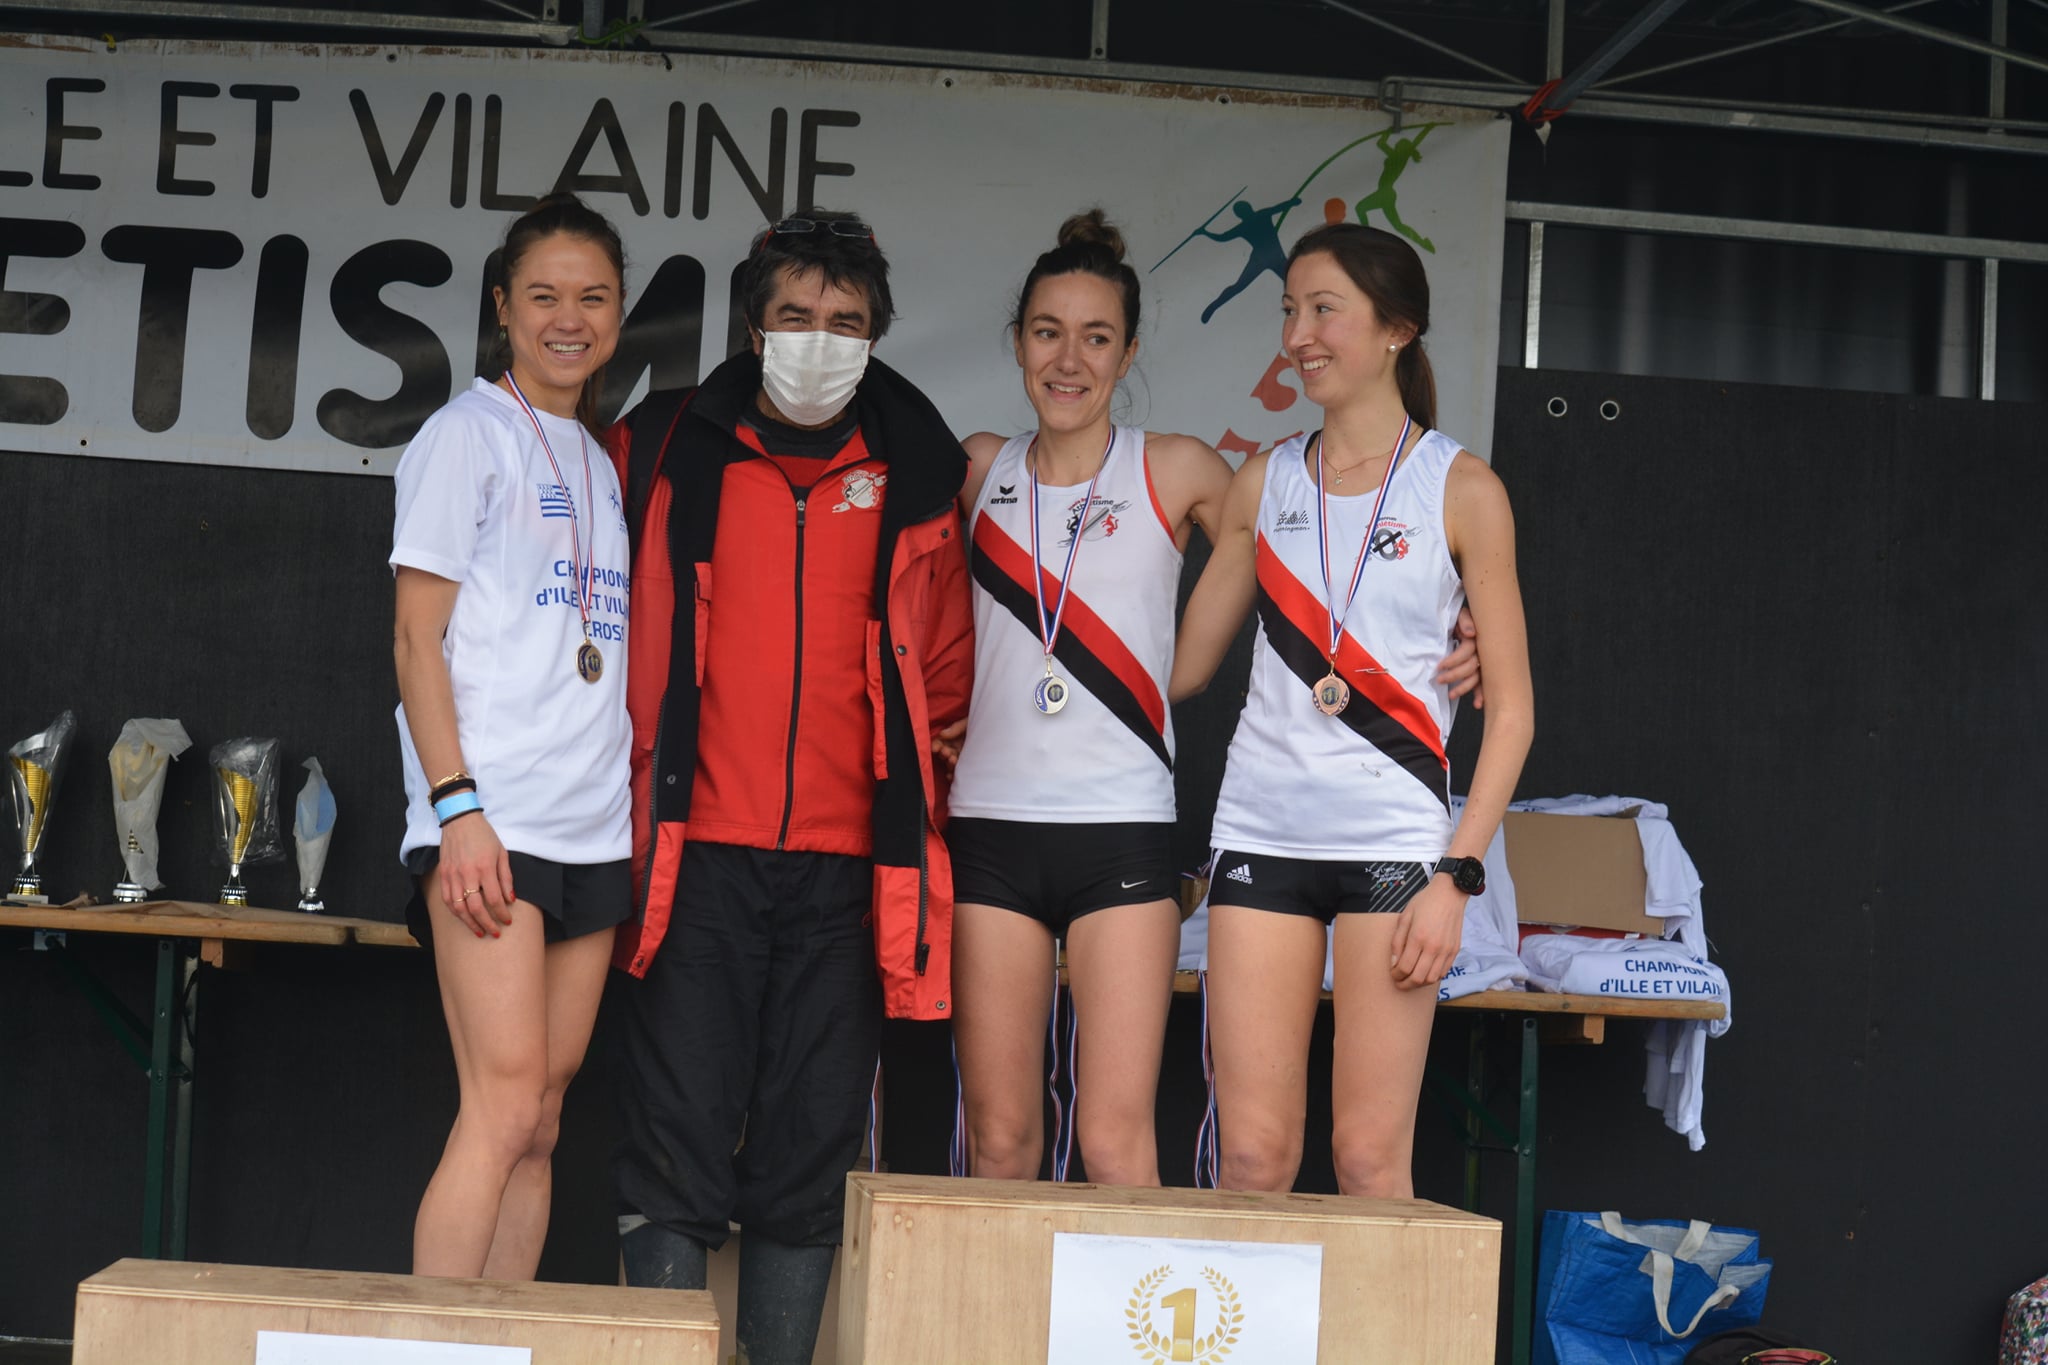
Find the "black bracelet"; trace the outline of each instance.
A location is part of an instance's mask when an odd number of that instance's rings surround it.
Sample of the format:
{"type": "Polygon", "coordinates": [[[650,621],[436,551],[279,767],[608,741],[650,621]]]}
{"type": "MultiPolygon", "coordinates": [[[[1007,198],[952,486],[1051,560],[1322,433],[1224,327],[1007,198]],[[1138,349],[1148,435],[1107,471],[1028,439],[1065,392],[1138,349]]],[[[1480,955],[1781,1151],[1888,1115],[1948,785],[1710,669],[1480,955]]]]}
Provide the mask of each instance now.
{"type": "Polygon", "coordinates": [[[436,804],[448,796],[463,791],[477,791],[476,780],[467,776],[461,776],[448,780],[430,791],[430,805],[436,804]]]}

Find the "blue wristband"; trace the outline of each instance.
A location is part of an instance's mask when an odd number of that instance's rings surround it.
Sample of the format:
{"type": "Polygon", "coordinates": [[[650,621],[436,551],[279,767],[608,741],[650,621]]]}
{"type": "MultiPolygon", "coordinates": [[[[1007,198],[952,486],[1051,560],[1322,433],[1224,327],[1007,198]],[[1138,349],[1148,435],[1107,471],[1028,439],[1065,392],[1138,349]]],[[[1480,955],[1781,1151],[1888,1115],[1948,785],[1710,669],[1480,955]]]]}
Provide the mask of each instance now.
{"type": "Polygon", "coordinates": [[[459,815],[483,811],[483,806],[477,794],[472,790],[454,794],[434,803],[433,808],[440,824],[444,826],[459,815]]]}

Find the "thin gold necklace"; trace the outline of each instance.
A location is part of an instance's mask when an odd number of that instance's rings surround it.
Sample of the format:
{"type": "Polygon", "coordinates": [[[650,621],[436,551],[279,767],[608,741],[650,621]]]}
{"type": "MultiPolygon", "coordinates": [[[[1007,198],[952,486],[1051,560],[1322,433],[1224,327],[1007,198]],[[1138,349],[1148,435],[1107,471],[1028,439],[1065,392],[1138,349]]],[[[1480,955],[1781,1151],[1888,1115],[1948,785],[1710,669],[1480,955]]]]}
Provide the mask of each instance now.
{"type": "MultiPolygon", "coordinates": [[[[1330,463],[1325,453],[1324,458],[1325,467],[1333,469],[1334,475],[1333,486],[1340,488],[1344,481],[1345,474],[1362,467],[1366,464],[1371,462],[1374,457],[1368,457],[1344,469],[1335,469],[1330,463]]],[[[1392,459],[1397,452],[1401,436],[1397,435],[1396,449],[1390,451],[1387,458],[1392,459]]],[[[1407,428],[1404,424],[1404,433],[1407,428]]]]}

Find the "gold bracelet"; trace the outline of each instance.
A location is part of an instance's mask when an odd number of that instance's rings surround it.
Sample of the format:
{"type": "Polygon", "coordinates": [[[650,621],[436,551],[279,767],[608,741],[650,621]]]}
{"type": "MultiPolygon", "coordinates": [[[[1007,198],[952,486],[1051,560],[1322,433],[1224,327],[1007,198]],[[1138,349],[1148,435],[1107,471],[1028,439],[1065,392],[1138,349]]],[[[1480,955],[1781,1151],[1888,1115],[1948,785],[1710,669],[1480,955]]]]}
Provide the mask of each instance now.
{"type": "Polygon", "coordinates": [[[473,776],[465,770],[458,769],[455,773],[429,785],[431,790],[438,790],[452,783],[466,780],[474,782],[473,776]]]}

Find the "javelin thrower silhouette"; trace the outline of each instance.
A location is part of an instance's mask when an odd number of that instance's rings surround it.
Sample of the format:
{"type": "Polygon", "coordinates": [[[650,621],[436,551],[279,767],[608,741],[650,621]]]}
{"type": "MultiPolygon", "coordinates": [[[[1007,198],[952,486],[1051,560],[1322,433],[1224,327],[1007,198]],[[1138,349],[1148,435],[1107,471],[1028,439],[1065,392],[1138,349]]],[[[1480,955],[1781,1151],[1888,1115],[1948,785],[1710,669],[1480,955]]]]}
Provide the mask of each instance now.
{"type": "Polygon", "coordinates": [[[1200,321],[1205,325],[1218,309],[1269,271],[1285,282],[1288,256],[1279,239],[1278,223],[1289,210],[1302,202],[1298,196],[1264,209],[1254,209],[1249,200],[1235,198],[1230,205],[1240,221],[1237,226],[1223,232],[1212,231],[1209,226],[1221,212],[1220,208],[1153,267],[1155,271],[1183,246],[1199,235],[1221,243],[1240,239],[1250,248],[1250,254],[1238,279],[1222,291],[1203,311],[1200,321]]]}

